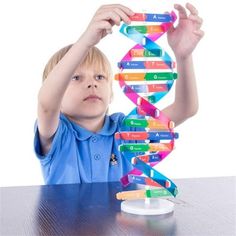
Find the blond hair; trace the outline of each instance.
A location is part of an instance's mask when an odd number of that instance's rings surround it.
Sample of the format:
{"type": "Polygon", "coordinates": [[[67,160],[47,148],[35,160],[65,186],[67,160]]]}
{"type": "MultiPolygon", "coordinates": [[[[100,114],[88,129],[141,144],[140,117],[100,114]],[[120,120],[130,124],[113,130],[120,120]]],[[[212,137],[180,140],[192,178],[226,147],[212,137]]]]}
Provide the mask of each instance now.
{"type": "MultiPolygon", "coordinates": [[[[87,67],[92,65],[96,70],[101,71],[106,75],[108,79],[112,79],[112,69],[110,63],[104,53],[101,51],[96,47],[92,47],[88,52],[84,60],[81,64],[81,66],[83,66],[87,67]]],[[[70,44],[65,47],[62,48],[53,55],[49,60],[44,69],[43,74],[43,81],[46,80],[46,79],[48,75],[53,69],[57,64],[71,48],[74,44],[70,44]]]]}

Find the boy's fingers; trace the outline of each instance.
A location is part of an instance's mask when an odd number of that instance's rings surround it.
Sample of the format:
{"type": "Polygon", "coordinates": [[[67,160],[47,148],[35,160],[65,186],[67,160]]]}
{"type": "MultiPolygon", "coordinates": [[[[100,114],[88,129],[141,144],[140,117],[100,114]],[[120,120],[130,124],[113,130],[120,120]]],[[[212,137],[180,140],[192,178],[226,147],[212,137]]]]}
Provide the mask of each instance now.
{"type": "Polygon", "coordinates": [[[123,21],[127,24],[130,24],[131,22],[130,18],[120,9],[119,8],[115,8],[114,11],[115,12],[117,13],[117,16],[118,14],[122,21],[123,21]]]}
{"type": "Polygon", "coordinates": [[[204,36],[204,31],[199,29],[200,30],[197,30],[193,31],[194,34],[201,38],[204,36]]]}
{"type": "Polygon", "coordinates": [[[108,33],[112,33],[112,25],[107,21],[102,21],[98,23],[97,28],[100,30],[104,30],[108,33]]]}
{"type": "Polygon", "coordinates": [[[189,15],[189,19],[193,21],[199,25],[200,27],[202,25],[203,21],[204,20],[200,17],[196,15],[191,15],[193,14],[189,15]]]}
{"type": "Polygon", "coordinates": [[[109,29],[106,29],[106,33],[108,34],[112,34],[113,31],[109,29]]]}
{"type": "Polygon", "coordinates": [[[198,11],[192,4],[188,3],[186,3],[186,7],[190,12],[192,15],[198,15],[198,11]]]}
{"type": "Polygon", "coordinates": [[[130,21],[129,17],[122,12],[123,11],[119,12],[119,10],[114,10],[112,11],[105,11],[98,14],[95,19],[97,21],[101,21],[105,20],[109,21],[110,24],[111,22],[112,27],[115,23],[118,27],[120,24],[120,23],[122,20],[127,23],[130,23],[130,21]]]}
{"type": "Polygon", "coordinates": [[[114,4],[112,5],[106,5],[102,7],[98,10],[96,15],[95,18],[97,19],[104,20],[113,20],[115,24],[119,26],[121,21],[123,21],[128,24],[132,22],[131,21],[129,17],[134,13],[128,8],[118,4],[114,4]]]}
{"type": "Polygon", "coordinates": [[[119,9],[123,11],[123,12],[129,16],[131,16],[135,14],[131,9],[123,5],[119,4],[112,4],[108,5],[105,5],[100,8],[103,9],[107,9],[105,10],[110,9],[119,9]]]}
{"type": "Polygon", "coordinates": [[[174,7],[177,11],[178,9],[179,15],[179,17],[182,18],[187,18],[187,13],[185,9],[182,5],[178,4],[174,4],[174,7]]]}
{"type": "Polygon", "coordinates": [[[120,15],[113,12],[109,12],[105,13],[107,14],[106,18],[104,19],[109,20],[109,21],[112,25],[113,23],[119,26],[121,21],[121,17],[119,16],[120,15]]]}

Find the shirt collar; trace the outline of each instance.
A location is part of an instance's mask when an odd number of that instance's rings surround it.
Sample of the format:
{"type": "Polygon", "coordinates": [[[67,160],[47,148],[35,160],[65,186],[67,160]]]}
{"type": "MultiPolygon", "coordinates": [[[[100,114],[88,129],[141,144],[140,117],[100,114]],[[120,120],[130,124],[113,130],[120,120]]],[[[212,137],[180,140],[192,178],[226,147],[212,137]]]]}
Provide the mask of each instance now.
{"type": "Polygon", "coordinates": [[[61,112],[60,118],[65,121],[68,125],[70,125],[73,130],[75,135],[78,140],[82,141],[88,139],[92,136],[95,135],[99,135],[108,136],[112,135],[116,132],[117,126],[117,119],[113,119],[113,117],[111,116],[106,115],[105,117],[104,124],[102,128],[102,129],[95,133],[84,128],[72,121],[63,114],[61,112]]]}

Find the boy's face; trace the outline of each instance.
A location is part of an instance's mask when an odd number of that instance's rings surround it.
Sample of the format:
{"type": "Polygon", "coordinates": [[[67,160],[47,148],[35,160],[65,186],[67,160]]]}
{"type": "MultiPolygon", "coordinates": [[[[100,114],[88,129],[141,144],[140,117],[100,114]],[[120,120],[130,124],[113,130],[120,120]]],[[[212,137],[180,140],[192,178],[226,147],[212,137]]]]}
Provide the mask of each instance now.
{"type": "Polygon", "coordinates": [[[109,105],[111,101],[112,88],[111,79],[108,79],[105,74],[100,71],[95,71],[92,67],[88,68],[82,67],[77,68],[71,81],[64,95],[62,102],[61,111],[65,114],[69,116],[74,120],[89,119],[100,118],[105,115],[109,105]]]}

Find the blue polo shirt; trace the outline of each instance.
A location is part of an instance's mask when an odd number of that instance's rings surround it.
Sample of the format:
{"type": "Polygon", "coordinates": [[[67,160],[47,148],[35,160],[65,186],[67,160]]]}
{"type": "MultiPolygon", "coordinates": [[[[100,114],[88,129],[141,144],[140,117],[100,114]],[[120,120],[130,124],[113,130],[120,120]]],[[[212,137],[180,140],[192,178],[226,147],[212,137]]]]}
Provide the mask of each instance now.
{"type": "Polygon", "coordinates": [[[120,142],[119,140],[114,139],[114,133],[121,130],[122,122],[125,116],[123,113],[115,113],[110,116],[106,116],[103,128],[97,133],[92,132],[85,129],[68,119],[65,115],[61,114],[58,128],[54,136],[50,151],[44,156],[42,155],[41,150],[38,131],[36,122],[34,145],[35,152],[40,161],[44,178],[46,184],[57,184],[80,183],[119,181],[122,176],[132,169],[131,163],[125,158],[121,154],[118,149],[120,142]],[[115,164],[112,160],[111,155],[116,158],[115,164]]]}

